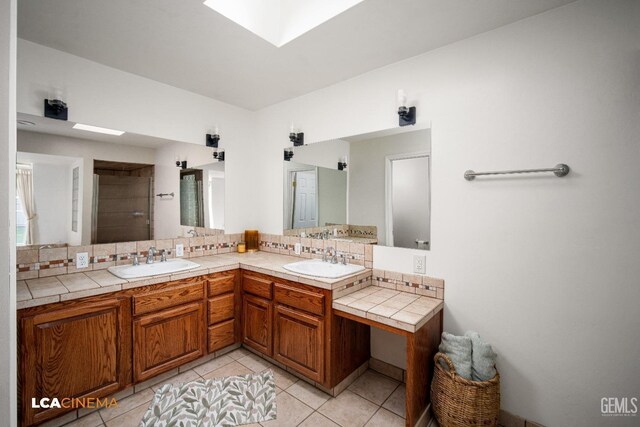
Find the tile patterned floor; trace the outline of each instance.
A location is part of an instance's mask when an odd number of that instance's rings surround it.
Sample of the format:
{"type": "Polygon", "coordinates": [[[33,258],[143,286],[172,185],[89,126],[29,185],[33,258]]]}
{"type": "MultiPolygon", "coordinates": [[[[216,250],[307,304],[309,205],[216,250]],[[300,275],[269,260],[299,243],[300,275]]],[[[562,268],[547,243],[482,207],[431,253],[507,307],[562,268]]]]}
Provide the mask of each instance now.
{"type": "Polygon", "coordinates": [[[119,408],[108,408],[97,411],[64,425],[70,427],[137,427],[153,396],[154,390],[166,382],[179,383],[188,381],[257,372],[270,368],[274,371],[276,383],[278,419],[260,424],[247,425],[253,427],[286,427],[290,426],[317,427],[344,427],[377,426],[392,427],[405,425],[405,411],[404,384],[371,370],[367,371],[335,399],[265,360],[244,349],[240,348],[232,352],[185,371],[165,381],[119,400],[119,408]]]}

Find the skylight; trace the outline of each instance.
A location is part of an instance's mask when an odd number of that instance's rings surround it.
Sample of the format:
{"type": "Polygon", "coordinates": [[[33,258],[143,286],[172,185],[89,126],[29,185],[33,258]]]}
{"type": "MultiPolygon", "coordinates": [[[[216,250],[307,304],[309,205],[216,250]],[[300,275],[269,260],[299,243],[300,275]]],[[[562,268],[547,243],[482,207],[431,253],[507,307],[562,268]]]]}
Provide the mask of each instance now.
{"type": "Polygon", "coordinates": [[[358,4],[364,0],[206,0],[203,4],[274,45],[280,47],[358,4]]]}

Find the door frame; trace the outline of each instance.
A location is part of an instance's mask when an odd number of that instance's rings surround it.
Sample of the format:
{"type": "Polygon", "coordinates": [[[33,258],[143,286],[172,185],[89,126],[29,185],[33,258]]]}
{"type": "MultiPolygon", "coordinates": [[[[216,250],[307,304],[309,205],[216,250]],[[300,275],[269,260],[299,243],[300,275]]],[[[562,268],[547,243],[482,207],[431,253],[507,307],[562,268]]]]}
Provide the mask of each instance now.
{"type": "Polygon", "coordinates": [[[284,211],[284,230],[294,229],[293,226],[293,212],[291,209],[291,204],[287,202],[287,197],[290,201],[293,195],[292,192],[292,181],[293,173],[309,171],[315,172],[316,186],[316,226],[319,226],[318,222],[319,216],[318,190],[319,174],[317,166],[305,165],[300,165],[300,166],[291,168],[286,170],[287,175],[286,180],[286,192],[287,196],[283,197],[284,211]]]}
{"type": "MultiPolygon", "coordinates": [[[[431,221],[431,190],[430,186],[431,180],[431,153],[427,151],[418,151],[409,153],[393,154],[385,156],[385,245],[394,247],[393,230],[393,203],[392,199],[393,189],[393,162],[397,160],[402,160],[416,158],[426,157],[428,162],[428,188],[427,201],[429,212],[429,221],[431,221]]],[[[432,246],[429,243],[429,248],[432,246]]]]}

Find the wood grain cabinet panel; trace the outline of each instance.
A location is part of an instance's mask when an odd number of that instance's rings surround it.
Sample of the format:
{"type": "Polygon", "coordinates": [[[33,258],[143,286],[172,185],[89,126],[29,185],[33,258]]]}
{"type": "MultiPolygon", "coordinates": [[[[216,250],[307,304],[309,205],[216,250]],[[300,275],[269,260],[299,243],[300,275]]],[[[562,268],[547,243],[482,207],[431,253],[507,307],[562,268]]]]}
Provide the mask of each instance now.
{"type": "Polygon", "coordinates": [[[324,323],[322,318],[307,314],[301,311],[292,309],[276,303],[274,325],[274,359],[296,370],[311,379],[321,383],[324,382],[324,360],[325,350],[324,323]]]}
{"type": "Polygon", "coordinates": [[[221,349],[235,343],[235,322],[236,324],[235,318],[227,321],[208,327],[208,349],[210,353],[221,349]]]}
{"type": "Polygon", "coordinates": [[[168,286],[162,289],[150,292],[140,295],[133,295],[134,315],[139,315],[182,304],[195,301],[203,300],[204,296],[204,281],[198,281],[194,283],[190,280],[186,280],[184,284],[176,282],[176,286],[168,286]]]}
{"type": "Polygon", "coordinates": [[[211,297],[227,293],[234,292],[236,283],[236,273],[221,273],[219,276],[208,279],[207,283],[208,289],[208,296],[211,297]]]}
{"type": "Polygon", "coordinates": [[[324,296],[320,293],[279,283],[275,283],[275,302],[281,304],[287,305],[291,307],[303,310],[320,316],[324,315],[324,296]]]}
{"type": "Polygon", "coordinates": [[[264,277],[252,274],[248,274],[244,273],[242,279],[242,288],[244,292],[260,297],[271,300],[273,296],[272,294],[273,290],[273,286],[274,282],[268,277],[264,277]]]}
{"type": "Polygon", "coordinates": [[[234,318],[234,303],[235,297],[233,293],[217,296],[208,300],[208,322],[210,325],[234,318]]]}
{"type": "Polygon", "coordinates": [[[199,301],[145,315],[136,318],[133,325],[134,357],[134,382],[142,381],[196,359],[204,355],[206,350],[206,340],[203,301],[199,301]]]}
{"type": "Polygon", "coordinates": [[[273,305],[270,301],[250,295],[245,294],[243,298],[243,342],[247,345],[267,355],[272,356],[272,327],[273,305]]]}
{"type": "Polygon", "coordinates": [[[21,318],[21,357],[20,375],[22,383],[21,396],[21,405],[23,425],[29,426],[68,412],[65,408],[33,409],[31,404],[33,397],[38,401],[42,398],[60,398],[105,397],[123,388],[131,381],[131,354],[130,301],[125,298],[112,298],[94,302],[83,302],[21,318]]]}

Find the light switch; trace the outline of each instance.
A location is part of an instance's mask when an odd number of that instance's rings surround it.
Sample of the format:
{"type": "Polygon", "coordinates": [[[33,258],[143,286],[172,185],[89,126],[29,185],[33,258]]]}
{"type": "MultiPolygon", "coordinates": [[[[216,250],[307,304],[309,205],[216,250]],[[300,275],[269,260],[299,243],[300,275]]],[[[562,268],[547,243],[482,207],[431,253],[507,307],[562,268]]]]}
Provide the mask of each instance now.
{"type": "Polygon", "coordinates": [[[184,245],[182,244],[177,244],[176,247],[176,257],[180,257],[184,256],[184,245]]]}
{"type": "Polygon", "coordinates": [[[295,243],[294,247],[294,251],[296,255],[300,255],[301,253],[301,243],[295,243]]]}

